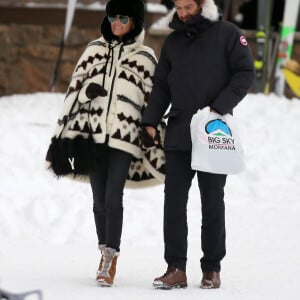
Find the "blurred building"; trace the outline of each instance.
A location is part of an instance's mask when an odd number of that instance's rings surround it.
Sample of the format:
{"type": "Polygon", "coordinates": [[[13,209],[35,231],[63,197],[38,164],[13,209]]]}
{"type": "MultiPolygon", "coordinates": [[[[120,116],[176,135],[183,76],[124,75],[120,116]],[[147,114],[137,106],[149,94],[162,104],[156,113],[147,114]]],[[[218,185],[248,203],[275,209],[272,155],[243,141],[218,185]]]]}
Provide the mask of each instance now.
{"type": "MultiPolygon", "coordinates": [[[[17,93],[29,93],[41,91],[48,91],[50,82],[55,66],[60,48],[60,44],[64,28],[67,0],[0,0],[0,96],[17,93]]],[[[63,53],[59,75],[55,91],[65,92],[67,88],[74,66],[88,42],[100,36],[100,24],[105,12],[104,12],[106,0],[77,0],[78,6],[74,18],[74,22],[63,53]],[[98,5],[96,10],[94,5],[98,5]]],[[[152,24],[156,24],[160,19],[165,18],[170,11],[171,5],[170,0],[146,0],[148,7],[145,20],[145,27],[146,31],[145,42],[154,49],[155,53],[159,58],[161,46],[169,30],[167,26],[167,21],[164,28],[159,27],[151,31],[152,24]]],[[[236,22],[236,15],[241,13],[240,9],[250,4],[251,0],[231,0],[231,5],[228,14],[228,20],[234,22],[242,28],[249,41],[254,57],[256,52],[255,29],[256,15],[253,10],[245,10],[245,18],[250,20],[252,25],[244,29],[241,23],[236,22]]],[[[299,61],[300,55],[299,37],[297,33],[293,57],[299,61]]],[[[221,6],[225,0],[215,0],[221,6]]]]}

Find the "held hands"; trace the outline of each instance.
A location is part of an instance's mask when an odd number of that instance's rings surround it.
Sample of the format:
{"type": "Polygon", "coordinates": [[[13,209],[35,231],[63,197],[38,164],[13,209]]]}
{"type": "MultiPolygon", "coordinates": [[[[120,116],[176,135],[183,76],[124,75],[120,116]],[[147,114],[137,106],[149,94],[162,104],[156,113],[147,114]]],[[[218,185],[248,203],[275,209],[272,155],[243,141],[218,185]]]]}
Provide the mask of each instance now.
{"type": "Polygon", "coordinates": [[[145,149],[159,144],[159,135],[157,131],[154,127],[150,126],[141,126],[140,136],[139,137],[142,144],[142,148],[144,148],[145,149]]]}

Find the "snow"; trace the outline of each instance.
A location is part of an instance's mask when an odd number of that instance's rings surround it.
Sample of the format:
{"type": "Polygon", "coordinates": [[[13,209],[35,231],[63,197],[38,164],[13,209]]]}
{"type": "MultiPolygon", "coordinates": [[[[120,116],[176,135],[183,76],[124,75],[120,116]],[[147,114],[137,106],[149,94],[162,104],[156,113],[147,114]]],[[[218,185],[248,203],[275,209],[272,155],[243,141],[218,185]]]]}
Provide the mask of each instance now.
{"type": "Polygon", "coordinates": [[[96,285],[94,279],[99,260],[92,210],[91,190],[88,184],[75,182],[68,179],[57,179],[44,168],[44,158],[57,118],[62,106],[64,94],[38,93],[23,95],[14,95],[0,98],[0,132],[1,140],[0,153],[1,177],[0,203],[0,288],[15,292],[21,292],[34,289],[42,289],[45,300],[114,299],[178,299],[266,300],[299,299],[300,239],[300,183],[300,132],[299,128],[300,112],[300,103],[298,99],[289,100],[272,95],[249,94],[236,109],[246,153],[247,170],[241,174],[229,176],[226,187],[227,254],[222,264],[222,287],[218,290],[207,291],[199,288],[201,274],[199,263],[201,252],[200,237],[201,209],[196,180],[192,184],[188,209],[189,231],[189,244],[187,273],[188,289],[166,291],[154,290],[151,284],[154,277],[164,272],[162,229],[163,186],[141,189],[126,189],[124,195],[124,228],[115,286],[111,288],[101,288],[96,285]]]}

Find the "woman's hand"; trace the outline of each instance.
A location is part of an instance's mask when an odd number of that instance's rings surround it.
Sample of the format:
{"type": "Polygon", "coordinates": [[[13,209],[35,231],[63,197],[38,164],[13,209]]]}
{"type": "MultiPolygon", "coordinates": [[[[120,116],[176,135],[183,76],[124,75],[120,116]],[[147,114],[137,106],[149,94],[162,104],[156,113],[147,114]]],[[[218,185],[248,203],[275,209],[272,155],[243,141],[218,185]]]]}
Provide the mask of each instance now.
{"type": "Polygon", "coordinates": [[[157,130],[154,127],[150,126],[141,126],[140,136],[139,137],[143,148],[148,148],[156,145],[159,144],[159,138],[157,130]]]}

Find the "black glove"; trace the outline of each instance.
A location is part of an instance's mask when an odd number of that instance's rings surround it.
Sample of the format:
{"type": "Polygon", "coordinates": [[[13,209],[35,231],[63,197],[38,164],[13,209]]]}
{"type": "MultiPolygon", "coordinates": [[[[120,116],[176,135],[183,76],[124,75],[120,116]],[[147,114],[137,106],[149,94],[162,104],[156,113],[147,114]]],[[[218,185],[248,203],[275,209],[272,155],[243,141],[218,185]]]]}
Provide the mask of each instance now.
{"type": "Polygon", "coordinates": [[[107,92],[101,85],[94,83],[90,83],[87,88],[86,91],[86,95],[89,99],[93,100],[95,98],[99,96],[103,97],[107,96],[108,93],[107,92]]]}
{"type": "Polygon", "coordinates": [[[139,137],[141,142],[144,147],[148,148],[156,145],[155,142],[156,141],[160,142],[159,141],[159,135],[157,130],[156,129],[156,134],[154,138],[154,140],[151,135],[150,136],[147,130],[146,131],[146,126],[141,126],[140,134],[139,137]]]}

